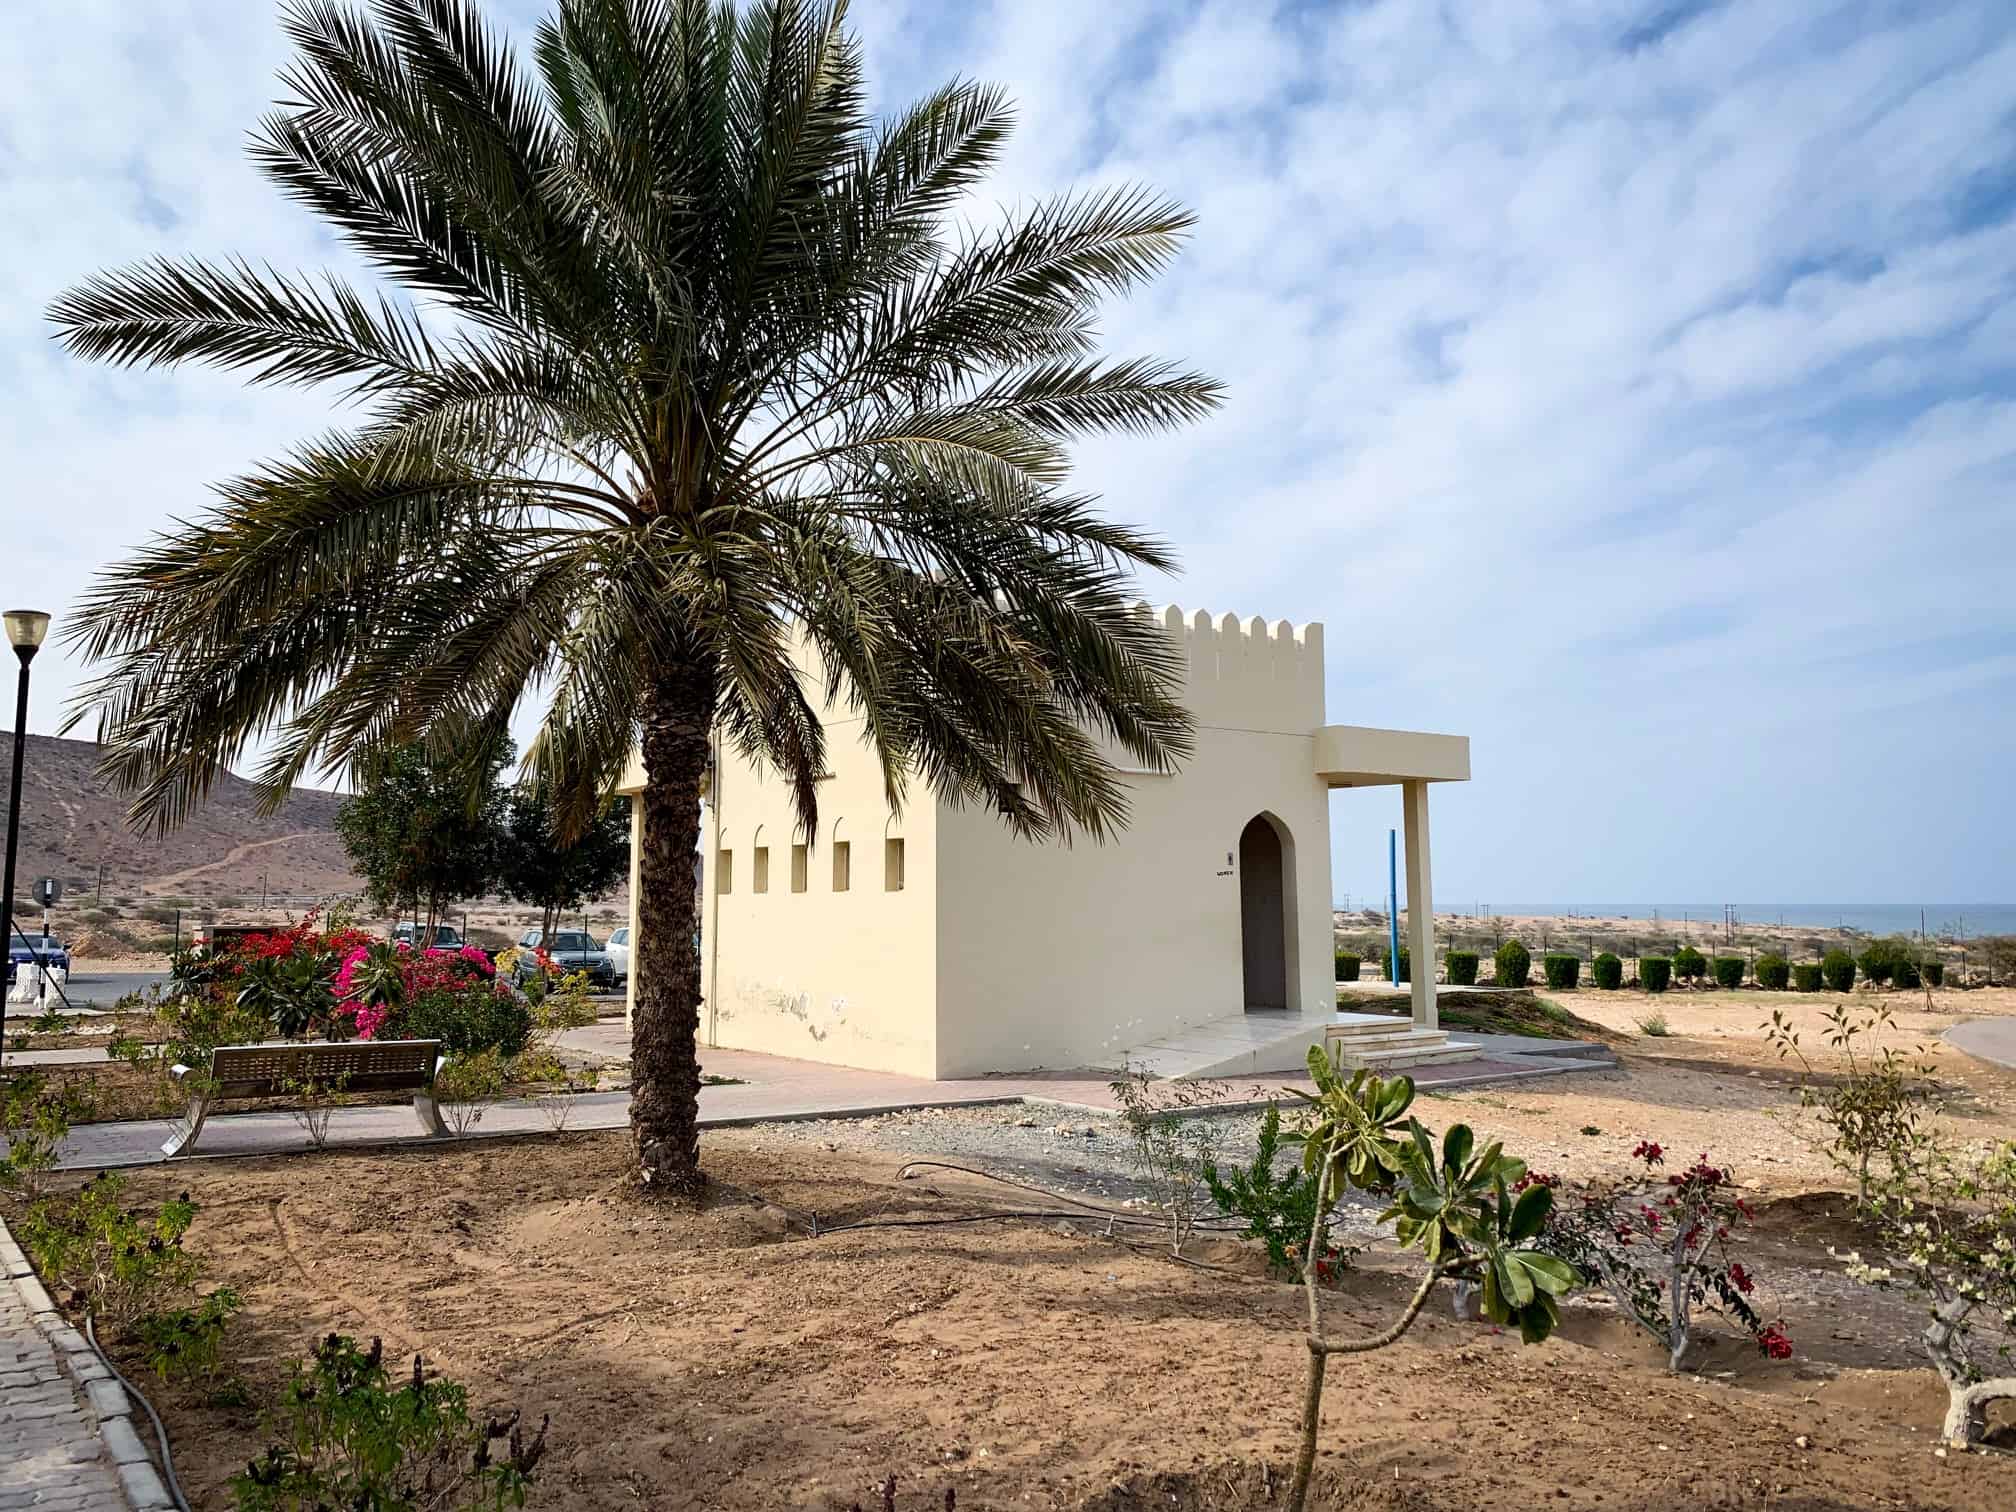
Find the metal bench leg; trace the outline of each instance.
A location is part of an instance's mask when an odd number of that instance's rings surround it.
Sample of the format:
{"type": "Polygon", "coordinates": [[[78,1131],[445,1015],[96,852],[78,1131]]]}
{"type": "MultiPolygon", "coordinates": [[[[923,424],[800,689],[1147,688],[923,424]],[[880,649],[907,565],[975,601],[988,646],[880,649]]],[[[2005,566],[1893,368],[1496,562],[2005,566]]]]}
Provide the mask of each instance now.
{"type": "Polygon", "coordinates": [[[423,1091],[415,1094],[414,1106],[426,1134],[432,1137],[448,1137],[448,1131],[442,1119],[435,1099],[429,1091],[423,1091]]]}
{"type": "Polygon", "coordinates": [[[169,1138],[160,1146],[163,1156],[170,1158],[185,1153],[194,1146],[201,1132],[211,1101],[209,1097],[198,1095],[191,1098],[185,1115],[174,1127],[169,1138]]]}

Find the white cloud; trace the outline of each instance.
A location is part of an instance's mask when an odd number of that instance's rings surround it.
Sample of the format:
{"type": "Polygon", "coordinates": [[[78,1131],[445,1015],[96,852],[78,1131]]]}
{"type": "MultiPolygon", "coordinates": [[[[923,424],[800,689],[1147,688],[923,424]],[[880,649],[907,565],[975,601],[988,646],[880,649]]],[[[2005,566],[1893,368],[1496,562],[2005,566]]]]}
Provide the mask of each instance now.
{"type": "MultiPolygon", "coordinates": [[[[1652,0],[1509,0],[1482,7],[1399,0],[1344,6],[999,0],[964,7],[858,0],[879,99],[899,102],[957,72],[1005,82],[1019,98],[1023,123],[989,201],[1015,201],[1078,184],[1143,179],[1199,210],[1196,242],[1171,279],[1109,314],[1115,349],[1180,355],[1228,381],[1226,411],[1175,439],[1089,444],[1082,469],[1116,514],[1157,525],[1184,549],[1183,603],[1328,622],[1333,716],[1473,733],[1478,781],[1438,797],[1438,878],[1447,896],[2016,896],[2000,753],[2016,738],[2016,621],[2007,590],[2016,427],[2011,200],[2016,18],[1995,1],[1886,7],[1702,6],[1662,32],[1652,0]],[[1869,846],[1871,812],[1895,841],[1869,846]]],[[[17,42],[0,63],[0,211],[18,232],[0,263],[4,427],[28,585],[61,607],[95,567],[164,515],[200,507],[206,484],[321,422],[318,399],[248,392],[216,377],[118,375],[68,364],[48,343],[37,312],[52,292],[92,267],[156,251],[242,251],[287,265],[328,261],[327,239],[258,183],[239,153],[283,50],[263,6],[38,3],[13,16],[17,42]]],[[[1337,887],[1363,893],[1382,875],[1371,798],[1339,808],[1337,887]]]]}

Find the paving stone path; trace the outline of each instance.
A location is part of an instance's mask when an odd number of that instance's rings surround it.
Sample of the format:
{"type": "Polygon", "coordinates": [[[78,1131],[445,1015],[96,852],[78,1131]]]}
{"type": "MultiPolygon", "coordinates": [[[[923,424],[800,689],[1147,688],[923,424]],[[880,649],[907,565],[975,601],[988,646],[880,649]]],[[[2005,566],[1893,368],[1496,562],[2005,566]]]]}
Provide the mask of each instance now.
{"type": "Polygon", "coordinates": [[[154,1512],[172,1505],[134,1425],[134,1409],[122,1387],[88,1350],[85,1339],[61,1319],[4,1228],[0,1224],[0,1512],[154,1512]]]}

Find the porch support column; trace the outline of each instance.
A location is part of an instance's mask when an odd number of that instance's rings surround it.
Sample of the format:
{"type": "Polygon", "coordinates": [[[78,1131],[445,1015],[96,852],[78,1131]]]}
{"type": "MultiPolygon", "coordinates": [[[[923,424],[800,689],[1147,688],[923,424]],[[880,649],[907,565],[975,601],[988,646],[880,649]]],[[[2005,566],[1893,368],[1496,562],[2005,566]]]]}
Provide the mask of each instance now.
{"type": "Polygon", "coordinates": [[[1403,782],[1404,830],[1408,920],[1406,948],[1410,959],[1411,1016],[1414,1029],[1433,1031],[1439,1028],[1436,1000],[1434,923],[1430,869],[1430,844],[1427,781],[1415,779],[1403,782]]]}

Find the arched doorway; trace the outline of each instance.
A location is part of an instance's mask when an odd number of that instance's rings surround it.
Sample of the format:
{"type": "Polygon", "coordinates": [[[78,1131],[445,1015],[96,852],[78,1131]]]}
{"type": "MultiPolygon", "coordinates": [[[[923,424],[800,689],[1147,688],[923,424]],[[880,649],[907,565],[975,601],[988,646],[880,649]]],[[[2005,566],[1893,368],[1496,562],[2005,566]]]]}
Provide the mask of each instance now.
{"type": "Polygon", "coordinates": [[[1289,967],[1289,928],[1292,875],[1287,859],[1291,852],[1283,831],[1271,815],[1261,814],[1250,820],[1241,833],[1238,850],[1244,1002],[1247,1010],[1284,1010],[1291,1006],[1291,973],[1289,967]]]}

